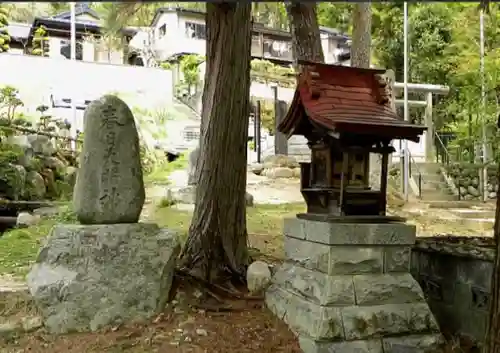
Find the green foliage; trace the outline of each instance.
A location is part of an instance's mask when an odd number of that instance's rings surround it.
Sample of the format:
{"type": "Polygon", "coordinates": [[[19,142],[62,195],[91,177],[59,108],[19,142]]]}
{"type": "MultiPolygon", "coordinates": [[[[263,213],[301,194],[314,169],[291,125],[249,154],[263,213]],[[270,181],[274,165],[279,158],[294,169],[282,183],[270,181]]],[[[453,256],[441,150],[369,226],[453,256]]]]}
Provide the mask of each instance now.
{"type": "Polygon", "coordinates": [[[261,117],[260,115],[262,127],[268,130],[271,134],[274,133],[275,127],[275,114],[274,101],[266,99],[260,99],[253,97],[250,99],[255,106],[256,101],[260,101],[260,105],[261,111],[260,110],[261,117]]]}
{"type": "Polygon", "coordinates": [[[285,67],[278,65],[274,64],[267,60],[263,60],[255,59],[251,61],[251,76],[253,80],[263,83],[267,84],[272,83],[277,83],[281,87],[294,87],[296,83],[295,74],[294,70],[291,66],[285,67]]]}
{"type": "Polygon", "coordinates": [[[201,80],[200,73],[200,64],[205,60],[204,57],[196,54],[190,54],[182,57],[179,62],[179,68],[182,74],[182,78],[176,86],[176,90],[177,96],[192,96],[193,90],[196,91],[198,84],[201,80]]]}
{"type": "Polygon", "coordinates": [[[0,6],[0,53],[3,52],[7,52],[10,48],[9,44],[10,42],[10,36],[8,32],[8,28],[7,28],[9,23],[8,19],[9,13],[8,9],[4,6],[0,6]]]}
{"type": "Polygon", "coordinates": [[[175,161],[171,162],[165,162],[158,165],[145,177],[148,182],[159,183],[163,184],[168,183],[168,178],[171,173],[177,170],[183,170],[187,168],[188,162],[187,155],[182,153],[175,161]]]}
{"type": "Polygon", "coordinates": [[[10,136],[15,132],[8,127],[15,121],[24,120],[15,112],[18,108],[24,105],[19,96],[19,90],[11,86],[3,86],[0,90],[0,130],[1,134],[5,136],[10,136]]]}
{"type": "Polygon", "coordinates": [[[34,32],[32,41],[32,45],[31,54],[37,56],[49,56],[49,38],[47,34],[47,28],[41,24],[34,32]]]}

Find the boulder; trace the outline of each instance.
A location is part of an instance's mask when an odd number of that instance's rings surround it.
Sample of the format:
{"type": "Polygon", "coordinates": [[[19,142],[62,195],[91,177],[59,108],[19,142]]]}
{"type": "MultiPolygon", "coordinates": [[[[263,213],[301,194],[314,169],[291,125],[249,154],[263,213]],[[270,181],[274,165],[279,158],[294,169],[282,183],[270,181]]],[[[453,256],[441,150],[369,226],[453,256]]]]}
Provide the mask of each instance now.
{"type": "Polygon", "coordinates": [[[272,156],[267,156],[264,160],[264,168],[269,169],[275,167],[280,167],[295,168],[299,166],[299,165],[297,161],[294,157],[290,156],[282,155],[270,155],[272,156]]]}
{"type": "Polygon", "coordinates": [[[39,173],[34,171],[29,171],[31,172],[28,172],[26,177],[27,183],[29,185],[31,196],[37,199],[43,199],[46,194],[46,187],[44,179],[39,173]]]}
{"type": "Polygon", "coordinates": [[[52,156],[56,151],[54,144],[48,136],[41,135],[35,134],[31,134],[27,136],[28,141],[33,149],[34,153],[37,154],[47,156],[52,156]]]}
{"type": "Polygon", "coordinates": [[[65,163],[58,158],[56,157],[48,157],[44,159],[44,165],[49,168],[55,171],[56,176],[62,176],[64,173],[66,167],[65,163]]]}
{"type": "Polygon", "coordinates": [[[75,185],[77,176],[78,170],[77,168],[72,166],[67,166],[64,172],[63,179],[66,183],[72,187],[75,185]]]}
{"type": "Polygon", "coordinates": [[[50,332],[55,333],[94,331],[109,325],[117,325],[126,321],[145,320],[162,312],[168,299],[180,246],[179,237],[171,231],[159,228],[156,224],[136,223],[131,224],[97,225],[59,225],[53,228],[47,240],[39,252],[36,262],[27,277],[28,288],[42,314],[45,328],[50,332]]]}
{"type": "Polygon", "coordinates": [[[17,216],[16,226],[19,227],[28,227],[36,225],[40,222],[41,218],[39,215],[33,215],[28,212],[20,212],[17,216]]]}
{"type": "Polygon", "coordinates": [[[271,169],[267,169],[267,171],[265,174],[267,177],[275,179],[278,178],[290,178],[294,177],[294,174],[293,169],[285,167],[276,167],[271,169]]]}
{"type": "Polygon", "coordinates": [[[269,285],[271,281],[271,272],[269,266],[265,262],[261,261],[255,261],[248,267],[246,276],[248,289],[251,294],[257,294],[262,293],[266,290],[269,285]]]}
{"type": "Polygon", "coordinates": [[[261,175],[261,174],[264,169],[264,168],[263,164],[259,163],[254,163],[248,167],[248,170],[257,175],[261,175]]]}
{"type": "Polygon", "coordinates": [[[84,138],[82,152],[80,156],[80,166],[76,180],[73,198],[73,205],[78,220],[83,224],[103,224],[134,223],[138,221],[145,199],[145,194],[140,155],[139,137],[132,112],[126,104],[116,96],[107,95],[89,104],[85,112],[84,138]]]}
{"type": "Polygon", "coordinates": [[[200,152],[200,149],[198,145],[196,148],[189,153],[188,160],[188,185],[194,185],[197,183],[196,176],[196,168],[200,152]]]}

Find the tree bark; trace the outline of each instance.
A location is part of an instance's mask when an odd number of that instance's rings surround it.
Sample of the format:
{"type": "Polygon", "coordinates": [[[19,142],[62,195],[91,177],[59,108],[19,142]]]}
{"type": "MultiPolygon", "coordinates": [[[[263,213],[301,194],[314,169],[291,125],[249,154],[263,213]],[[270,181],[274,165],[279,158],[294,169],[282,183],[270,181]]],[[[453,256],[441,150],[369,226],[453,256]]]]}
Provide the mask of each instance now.
{"type": "Polygon", "coordinates": [[[290,3],[286,3],[286,8],[289,19],[292,38],[292,49],[295,61],[302,60],[321,63],[325,62],[316,12],[316,2],[306,2],[302,3],[298,2],[292,2],[290,3]]]}
{"type": "MultiPolygon", "coordinates": [[[[485,336],[483,353],[500,353],[500,256],[499,258],[500,250],[500,188],[497,188],[496,208],[494,230],[494,240],[496,247],[496,252],[494,266],[491,281],[491,287],[489,303],[489,312],[488,325],[485,336]]],[[[497,178],[500,183],[500,166],[499,166],[497,178]]]]}
{"type": "Polygon", "coordinates": [[[351,66],[353,67],[370,68],[371,44],[371,19],[372,15],[370,2],[365,2],[363,3],[356,3],[353,12],[353,30],[351,50],[351,66]]]}
{"type": "Polygon", "coordinates": [[[182,266],[194,274],[214,283],[227,275],[241,278],[245,275],[248,262],[245,195],[246,189],[247,143],[250,107],[249,100],[250,89],[251,3],[239,2],[237,3],[207,3],[207,41],[206,70],[203,95],[202,122],[200,141],[200,153],[197,166],[199,175],[194,213],[187,241],[181,255],[182,266]]]}

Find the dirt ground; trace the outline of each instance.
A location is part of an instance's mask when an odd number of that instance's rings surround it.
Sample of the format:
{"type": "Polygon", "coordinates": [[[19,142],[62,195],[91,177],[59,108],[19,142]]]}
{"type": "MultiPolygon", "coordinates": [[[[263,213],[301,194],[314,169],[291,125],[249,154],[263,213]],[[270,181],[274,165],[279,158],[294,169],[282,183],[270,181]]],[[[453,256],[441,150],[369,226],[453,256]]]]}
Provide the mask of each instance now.
{"type": "MultiPolygon", "coordinates": [[[[50,335],[42,329],[30,333],[6,332],[0,323],[0,353],[40,352],[63,353],[69,352],[76,353],[120,352],[135,353],[163,352],[167,353],[244,353],[248,352],[271,353],[301,353],[296,339],[287,326],[265,308],[262,300],[225,300],[223,305],[210,298],[203,298],[199,289],[181,287],[176,298],[164,312],[148,323],[119,326],[95,333],[76,333],[65,335],[50,335]]],[[[31,315],[36,315],[36,310],[27,294],[20,293],[0,296],[0,313],[3,321],[14,320],[31,315]]]]}
{"type": "MultiPolygon", "coordinates": [[[[222,303],[202,297],[199,288],[181,287],[175,299],[163,313],[147,323],[119,326],[95,333],[76,333],[65,335],[50,335],[43,328],[29,332],[8,330],[4,323],[12,322],[24,317],[36,316],[37,312],[28,294],[24,291],[9,294],[3,293],[0,285],[0,353],[42,352],[61,353],[65,352],[84,353],[104,352],[147,353],[154,352],[177,353],[244,353],[248,352],[271,353],[301,353],[296,338],[286,325],[268,311],[261,299],[244,300],[226,299],[222,303]]],[[[270,203],[275,205],[260,206],[248,209],[247,219],[252,256],[270,262],[280,261],[282,254],[282,219],[303,211],[302,199],[296,183],[269,184],[258,178],[252,178],[248,186],[257,203],[270,203]],[[277,200],[285,200],[289,205],[276,205],[277,200]]],[[[475,234],[476,229],[469,229],[455,219],[438,221],[439,217],[428,219],[427,215],[435,214],[436,210],[422,209],[420,204],[416,209],[395,207],[395,213],[409,217],[421,232],[475,234]]],[[[155,209],[156,192],[148,192],[148,203],[145,208],[144,216],[149,220],[179,231],[181,235],[186,233],[192,213],[171,208],[155,209]]],[[[475,352],[471,344],[451,337],[443,352],[475,352]]],[[[16,241],[29,244],[12,250],[12,254],[24,253],[27,246],[38,246],[27,242],[30,235],[24,235],[16,241]]],[[[391,200],[391,205],[397,204],[396,200],[391,200]]],[[[159,197],[162,190],[158,187],[159,197]]]]}

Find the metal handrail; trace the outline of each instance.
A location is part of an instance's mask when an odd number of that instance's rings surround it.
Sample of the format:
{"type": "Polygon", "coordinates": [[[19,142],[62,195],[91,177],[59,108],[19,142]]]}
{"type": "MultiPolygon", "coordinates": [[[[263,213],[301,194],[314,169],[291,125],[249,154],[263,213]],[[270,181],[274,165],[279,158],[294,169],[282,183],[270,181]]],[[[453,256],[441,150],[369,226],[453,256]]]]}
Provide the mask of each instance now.
{"type": "Polygon", "coordinates": [[[411,151],[408,151],[409,159],[409,177],[411,178],[413,174],[412,167],[412,163],[415,167],[415,168],[417,175],[418,199],[422,197],[422,174],[419,169],[418,166],[418,165],[412,156],[410,152],[411,151]]]}
{"type": "Polygon", "coordinates": [[[436,146],[436,162],[439,163],[439,157],[441,157],[441,163],[447,164],[448,165],[451,159],[450,156],[449,152],[444,143],[436,131],[434,134],[435,141],[439,142],[439,147],[437,143],[436,146]],[[441,153],[443,151],[444,155],[441,153]]]}

